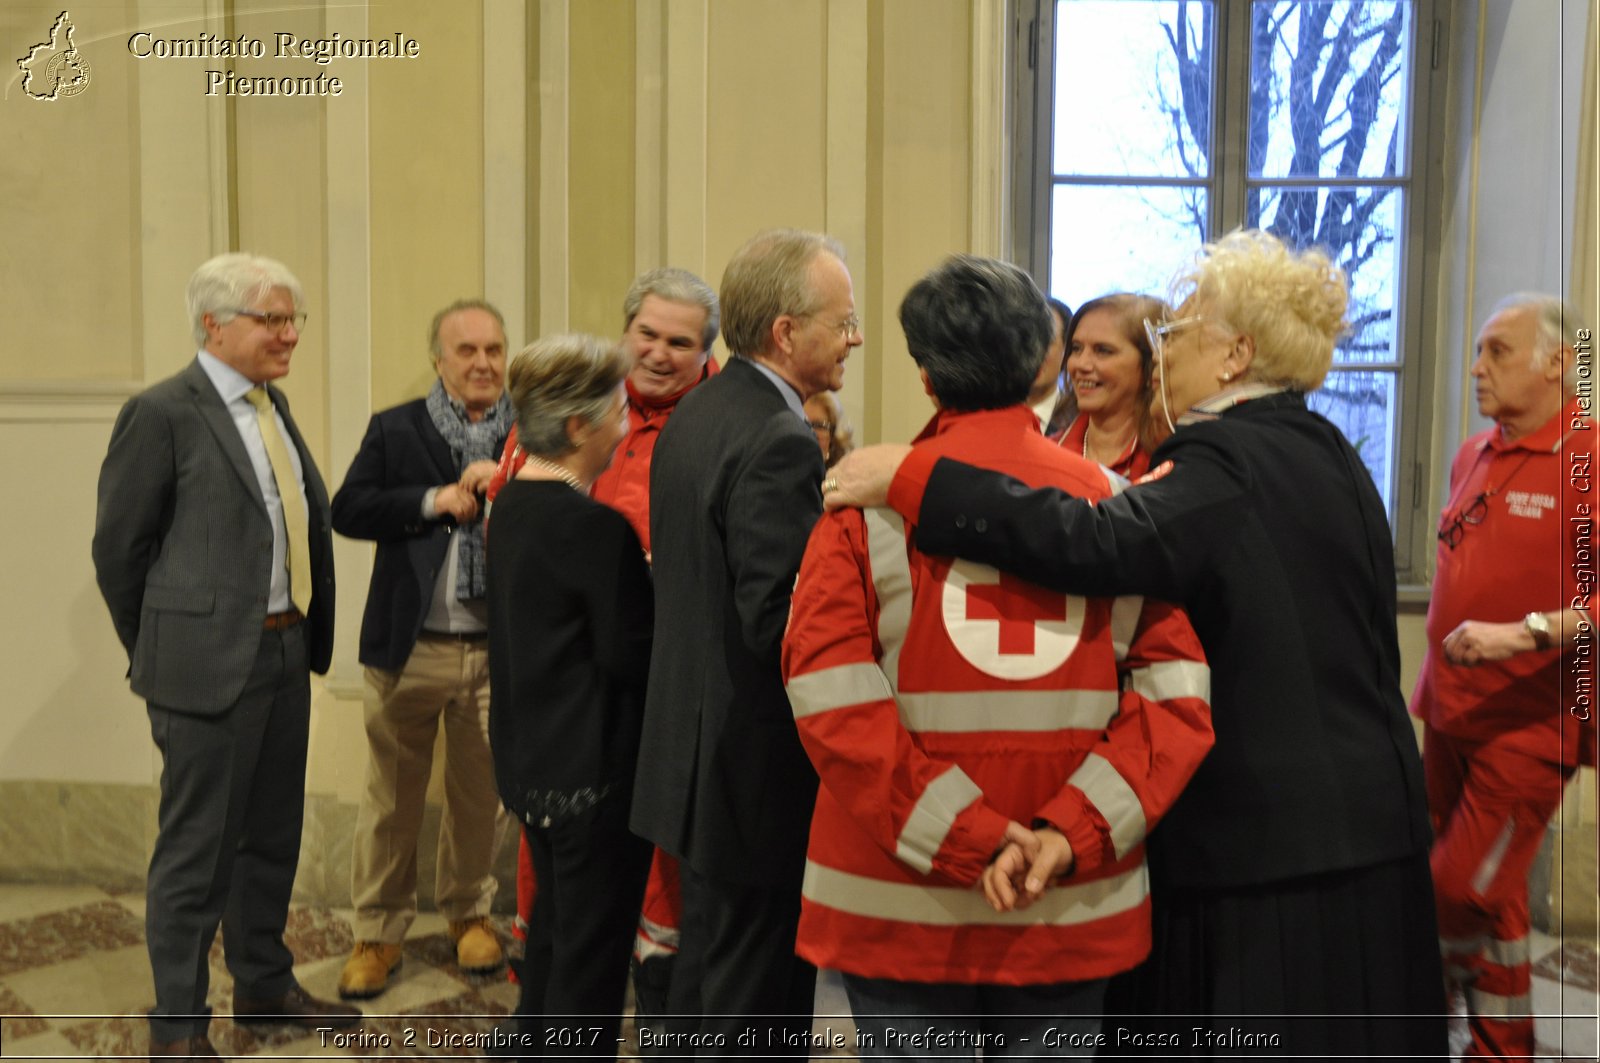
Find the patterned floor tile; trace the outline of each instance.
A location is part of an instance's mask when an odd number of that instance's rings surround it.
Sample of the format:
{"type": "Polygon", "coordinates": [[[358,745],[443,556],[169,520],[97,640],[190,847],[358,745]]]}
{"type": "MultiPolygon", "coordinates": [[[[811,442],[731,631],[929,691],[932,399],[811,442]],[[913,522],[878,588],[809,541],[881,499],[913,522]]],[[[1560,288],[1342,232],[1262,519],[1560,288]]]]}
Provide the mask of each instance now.
{"type": "Polygon", "coordinates": [[[85,906],[105,900],[108,896],[107,892],[96,887],[80,886],[8,884],[0,889],[0,923],[8,923],[66,909],[85,906]]]}
{"type": "Polygon", "coordinates": [[[1567,941],[1562,946],[1543,957],[1533,967],[1533,976],[1547,978],[1569,987],[1591,990],[1600,990],[1600,954],[1592,944],[1587,942],[1567,941]]]}
{"type": "Polygon", "coordinates": [[[22,970],[65,962],[94,951],[143,943],[143,925],[122,906],[107,899],[76,907],[0,923],[0,977],[22,970]]]}
{"type": "Polygon", "coordinates": [[[79,1052],[97,1059],[126,1059],[143,1061],[149,1058],[149,1024],[143,1017],[120,1016],[112,1018],[93,1019],[61,1027],[61,1033],[79,1052]]]}
{"type": "Polygon", "coordinates": [[[457,996],[438,999],[406,1013],[369,1019],[363,1026],[373,1034],[368,1042],[355,1050],[378,1061],[413,1058],[417,1056],[480,1056],[489,1054],[495,1028],[505,1021],[509,1009],[506,1004],[480,992],[470,990],[457,996]]]}
{"type": "Polygon", "coordinates": [[[0,1044],[41,1033],[49,1027],[49,1023],[38,1016],[25,1002],[6,986],[0,984],[0,1044]]]}
{"type": "Polygon", "coordinates": [[[304,963],[336,956],[342,956],[352,950],[354,939],[349,923],[326,908],[307,907],[291,909],[284,934],[284,941],[294,954],[297,963],[304,963]]]}
{"type": "Polygon", "coordinates": [[[140,1015],[154,1004],[154,990],[147,951],[141,942],[116,948],[98,949],[59,964],[34,967],[5,976],[4,985],[35,1014],[49,1018],[57,1016],[62,1024],[74,1017],[90,1018],[102,1015],[140,1015]]]}

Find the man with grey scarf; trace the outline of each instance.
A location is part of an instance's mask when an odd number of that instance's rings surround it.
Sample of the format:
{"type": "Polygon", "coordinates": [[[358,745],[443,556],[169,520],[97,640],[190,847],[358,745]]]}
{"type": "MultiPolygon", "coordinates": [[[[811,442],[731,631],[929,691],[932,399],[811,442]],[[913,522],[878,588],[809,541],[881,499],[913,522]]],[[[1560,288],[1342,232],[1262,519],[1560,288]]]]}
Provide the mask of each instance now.
{"type": "Polygon", "coordinates": [[[505,817],[497,794],[487,734],[489,694],[482,497],[515,415],[504,389],[506,342],[501,313],[483,300],[457,300],[434,316],[428,337],[437,378],[425,397],[376,413],[332,507],[334,529],[345,537],[376,541],[377,550],[361,632],[359,660],[366,668],[365,723],[370,756],[351,857],[355,945],[339,979],[340,996],[363,999],[381,994],[401,960],[401,943],[416,914],[419,834],[439,723],[445,728],[444,802],[438,842],[435,904],[448,920],[461,969],[482,974],[503,964],[503,949],[487,918],[497,886],[490,869],[505,817]]]}

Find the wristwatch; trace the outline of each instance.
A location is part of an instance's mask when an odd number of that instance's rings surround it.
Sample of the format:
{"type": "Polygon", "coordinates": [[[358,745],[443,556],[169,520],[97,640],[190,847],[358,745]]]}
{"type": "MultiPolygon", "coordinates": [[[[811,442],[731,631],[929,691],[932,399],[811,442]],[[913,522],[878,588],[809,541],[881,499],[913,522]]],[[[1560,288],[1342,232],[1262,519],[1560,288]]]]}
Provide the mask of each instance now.
{"type": "Polygon", "coordinates": [[[1554,635],[1551,624],[1547,615],[1541,612],[1535,611],[1527,614],[1522,622],[1525,629],[1533,639],[1538,650],[1548,650],[1554,643],[1554,635]]]}

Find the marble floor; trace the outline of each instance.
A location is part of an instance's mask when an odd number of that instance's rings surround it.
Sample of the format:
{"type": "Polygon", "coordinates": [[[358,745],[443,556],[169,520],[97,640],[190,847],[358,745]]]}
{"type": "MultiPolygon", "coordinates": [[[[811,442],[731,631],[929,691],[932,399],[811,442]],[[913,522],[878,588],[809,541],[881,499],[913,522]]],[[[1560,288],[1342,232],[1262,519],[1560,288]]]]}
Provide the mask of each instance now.
{"type": "MultiPolygon", "coordinates": [[[[148,1028],[142,1016],[154,1000],[143,936],[144,896],[89,888],[0,884],[0,1059],[144,1059],[148,1028]]],[[[325,1056],[357,1056],[375,1060],[487,1055],[471,1038],[495,1027],[514,1006],[517,991],[502,974],[475,978],[458,969],[442,918],[426,913],[418,918],[406,943],[404,961],[389,991],[365,1005],[366,1021],[342,1038],[323,1037],[287,1026],[239,1027],[227,1019],[233,989],[218,948],[213,948],[211,1002],[217,1012],[209,1033],[223,1056],[286,1060],[325,1056]]],[[[1596,1060],[1597,953],[1593,945],[1537,935],[1534,974],[1540,1059],[1596,1060]]],[[[297,959],[296,976],[312,994],[332,998],[342,962],[352,944],[348,911],[297,906],[285,935],[297,959]]],[[[838,980],[825,976],[819,984],[815,1043],[854,1045],[854,1030],[838,980]]],[[[817,1053],[819,1057],[850,1057],[849,1048],[817,1053]]],[[[628,1053],[638,1052],[630,1036],[628,1053]]]]}

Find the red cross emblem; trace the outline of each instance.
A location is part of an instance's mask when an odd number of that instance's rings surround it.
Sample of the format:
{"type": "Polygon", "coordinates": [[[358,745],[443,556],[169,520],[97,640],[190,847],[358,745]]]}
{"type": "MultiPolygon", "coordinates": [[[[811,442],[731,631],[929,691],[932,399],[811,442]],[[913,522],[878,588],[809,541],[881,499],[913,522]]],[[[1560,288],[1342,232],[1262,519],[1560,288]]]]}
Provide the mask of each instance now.
{"type": "Polygon", "coordinates": [[[1067,618],[1066,596],[1029,584],[1008,573],[1002,573],[997,584],[969,584],[967,588],[967,619],[999,622],[999,653],[1009,655],[1032,655],[1035,651],[1037,624],[1042,621],[1064,622],[1067,618]]]}
{"type": "Polygon", "coordinates": [[[960,656],[983,673],[1009,680],[1023,680],[1045,676],[1062,665],[1071,655],[1077,645],[1084,617],[1082,600],[1031,585],[987,566],[957,559],[945,575],[940,607],[946,633],[960,656]]]}

